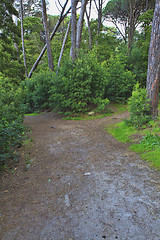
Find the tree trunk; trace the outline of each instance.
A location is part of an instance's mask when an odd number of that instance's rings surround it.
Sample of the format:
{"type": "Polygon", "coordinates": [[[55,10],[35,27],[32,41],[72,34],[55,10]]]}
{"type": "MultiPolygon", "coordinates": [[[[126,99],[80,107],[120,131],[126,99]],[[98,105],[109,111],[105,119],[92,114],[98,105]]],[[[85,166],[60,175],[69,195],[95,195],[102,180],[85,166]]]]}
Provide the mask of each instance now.
{"type": "Polygon", "coordinates": [[[47,51],[48,59],[49,69],[53,71],[54,70],[53,63],[53,58],[51,48],[51,43],[49,33],[49,29],[47,21],[46,5],[46,4],[45,0],[41,0],[42,6],[42,8],[43,22],[45,33],[45,35],[47,47],[47,51]]]}
{"type": "Polygon", "coordinates": [[[70,20],[67,28],[65,36],[63,42],[60,54],[58,63],[58,67],[60,67],[61,60],[63,55],[65,46],[68,36],[71,24],[71,20],[70,20]]]}
{"type": "Polygon", "coordinates": [[[135,0],[130,0],[129,3],[130,8],[129,23],[128,39],[128,49],[129,53],[130,53],[133,41],[133,39],[135,28],[135,19],[134,12],[136,8],[136,5],[135,0]]]}
{"type": "Polygon", "coordinates": [[[86,15],[88,28],[89,40],[89,48],[92,49],[92,36],[90,24],[89,16],[86,10],[86,15]]]}
{"type": "Polygon", "coordinates": [[[77,31],[77,27],[76,12],[77,0],[71,0],[71,45],[70,56],[73,61],[75,60],[77,56],[76,51],[76,39],[77,31]]]}
{"type": "Polygon", "coordinates": [[[97,35],[99,35],[101,30],[102,20],[102,8],[103,0],[98,0],[98,20],[97,31],[97,35]]]}
{"type": "MultiPolygon", "coordinates": [[[[70,11],[71,8],[70,7],[64,15],[63,14],[65,9],[68,2],[68,0],[67,0],[64,5],[63,10],[62,8],[61,14],[57,23],[52,32],[51,37],[50,35],[50,40],[52,40],[56,33],[56,32],[58,29],[61,23],[70,11]]],[[[46,43],[42,50],[36,61],[32,67],[32,68],[28,76],[29,79],[32,76],[33,72],[37,67],[46,50],[47,49],[47,45],[46,43]]]]}
{"type": "Polygon", "coordinates": [[[23,56],[25,71],[25,76],[28,77],[28,74],[26,61],[25,48],[24,39],[24,35],[23,20],[23,5],[22,0],[20,0],[20,4],[21,16],[21,36],[22,46],[23,56]]]}
{"type": "Polygon", "coordinates": [[[159,91],[160,71],[160,0],[156,0],[156,2],[153,19],[151,35],[151,39],[150,43],[148,59],[148,64],[147,83],[147,91],[148,97],[150,101],[151,110],[151,114],[155,119],[158,115],[158,105],[159,91]]]}
{"type": "Polygon", "coordinates": [[[76,48],[78,49],[80,48],[81,40],[82,31],[84,18],[84,14],[86,10],[86,5],[88,0],[82,0],[81,7],[80,15],[78,21],[77,25],[77,29],[76,44],[76,48]]]}

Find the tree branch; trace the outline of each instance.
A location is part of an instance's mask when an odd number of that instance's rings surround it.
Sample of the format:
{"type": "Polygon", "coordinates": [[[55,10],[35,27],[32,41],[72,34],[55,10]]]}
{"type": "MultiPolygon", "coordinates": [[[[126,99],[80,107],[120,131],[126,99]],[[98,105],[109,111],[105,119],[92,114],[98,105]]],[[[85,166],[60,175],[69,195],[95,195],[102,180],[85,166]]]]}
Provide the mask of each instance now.
{"type": "MultiPolygon", "coordinates": [[[[52,32],[50,36],[50,40],[52,40],[61,23],[63,20],[67,15],[70,11],[71,10],[71,6],[64,15],[63,14],[65,9],[68,2],[68,0],[67,0],[64,5],[63,10],[62,8],[61,14],[57,23],[52,32]]],[[[46,43],[42,50],[36,61],[33,66],[28,76],[29,79],[32,76],[33,72],[37,67],[46,50],[47,49],[47,45],[46,43]]]]}

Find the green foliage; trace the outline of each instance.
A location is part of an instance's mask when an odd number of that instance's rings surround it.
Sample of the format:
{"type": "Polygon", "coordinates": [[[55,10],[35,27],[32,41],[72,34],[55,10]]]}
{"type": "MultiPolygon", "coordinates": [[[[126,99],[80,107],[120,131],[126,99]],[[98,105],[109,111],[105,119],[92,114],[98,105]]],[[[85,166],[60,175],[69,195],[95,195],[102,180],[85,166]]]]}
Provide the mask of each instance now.
{"type": "Polygon", "coordinates": [[[106,108],[109,104],[110,101],[106,98],[107,99],[100,100],[98,104],[98,106],[96,110],[96,112],[103,113],[106,109],[106,108]]]}
{"type": "Polygon", "coordinates": [[[108,18],[109,18],[112,17],[110,18],[120,21],[118,22],[122,22],[127,21],[127,20],[129,16],[129,2],[126,0],[111,0],[109,1],[108,1],[106,6],[103,11],[103,15],[108,18]]]}
{"type": "Polygon", "coordinates": [[[18,16],[18,12],[16,10],[13,6],[14,2],[13,0],[7,1],[9,0],[1,0],[0,3],[0,72],[7,77],[16,79],[20,80],[21,77],[23,77],[23,66],[19,59],[19,51],[17,47],[20,39],[20,28],[14,24],[12,17],[14,16],[18,16]]]}
{"type": "MultiPolygon", "coordinates": [[[[127,65],[128,69],[134,74],[135,74],[135,78],[141,85],[145,87],[146,83],[147,75],[148,59],[148,55],[149,43],[148,41],[147,46],[137,45],[133,45],[130,55],[128,56],[128,60],[127,65]]],[[[143,43],[144,45],[144,42],[143,43]]]]}
{"type": "Polygon", "coordinates": [[[148,53],[150,41],[151,31],[151,25],[153,17],[153,10],[149,9],[149,10],[142,14],[140,16],[138,20],[141,25],[141,31],[139,32],[136,31],[136,36],[135,36],[137,40],[133,46],[130,54],[128,57],[128,63],[127,61],[128,69],[131,70],[136,76],[136,80],[142,84],[140,85],[145,87],[146,83],[147,76],[148,60],[148,53]]]}
{"type": "Polygon", "coordinates": [[[105,97],[106,97],[110,100],[115,102],[120,101],[125,101],[131,94],[133,87],[135,83],[135,77],[131,72],[126,69],[126,65],[124,56],[118,55],[115,57],[111,57],[108,64],[106,71],[106,78],[105,97]]]}
{"type": "MultiPolygon", "coordinates": [[[[43,47],[45,42],[45,38],[43,29],[43,25],[40,17],[27,17],[25,18],[24,19],[24,39],[26,58],[27,64],[27,68],[30,69],[38,57],[43,47]]],[[[22,52],[20,58],[22,62],[23,60],[23,56],[22,52]]],[[[43,58],[40,64],[41,67],[41,65],[45,60],[45,58],[43,58]]],[[[19,23],[19,28],[20,26],[20,21],[19,23]]],[[[21,49],[21,46],[20,47],[21,49]]]]}
{"type": "Polygon", "coordinates": [[[150,164],[158,169],[160,169],[160,136],[156,134],[149,133],[142,138],[144,139],[139,142],[141,143],[132,144],[130,147],[130,149],[138,153],[140,153],[140,155],[142,158],[142,159],[146,160],[151,163],[150,164]]]}
{"type": "Polygon", "coordinates": [[[144,33],[147,34],[149,30],[149,34],[150,36],[150,32],[153,18],[153,9],[150,9],[148,10],[139,16],[139,20],[138,18],[139,23],[141,23],[141,27],[142,27],[144,33]]]}
{"type": "Polygon", "coordinates": [[[0,76],[0,117],[1,115],[0,122],[0,169],[4,167],[6,165],[10,165],[11,161],[16,157],[16,151],[17,146],[19,146],[24,138],[25,132],[25,128],[22,123],[23,123],[23,118],[24,114],[23,107],[21,104],[22,98],[22,93],[21,89],[16,87],[11,83],[9,79],[5,78],[1,75],[0,76]]]}
{"type": "Polygon", "coordinates": [[[50,107],[49,99],[50,95],[49,90],[50,92],[51,87],[53,84],[55,73],[54,73],[50,71],[42,71],[38,73],[33,75],[31,79],[27,79],[23,82],[22,83],[22,87],[24,91],[23,101],[25,105],[26,110],[24,110],[28,113],[29,112],[33,112],[38,110],[42,110],[46,109],[50,107]]]}
{"type": "Polygon", "coordinates": [[[13,81],[17,83],[20,82],[21,78],[22,80],[24,76],[24,69],[23,62],[18,59],[18,57],[20,53],[19,51],[15,49],[14,43],[13,40],[9,40],[11,41],[7,44],[5,42],[1,41],[0,42],[0,72],[4,74],[3,75],[7,77],[12,78],[13,81]]]}
{"type": "Polygon", "coordinates": [[[74,62],[70,61],[66,61],[59,70],[55,78],[53,87],[51,88],[50,95],[51,93],[50,101],[59,111],[66,112],[66,111],[74,113],[75,112],[84,112],[88,110],[90,106],[98,105],[100,101],[104,98],[104,75],[103,70],[101,66],[98,62],[96,57],[94,54],[88,53],[86,58],[86,55],[80,55],[78,59],[74,62]]]}
{"type": "Polygon", "coordinates": [[[102,33],[97,36],[96,37],[96,42],[94,43],[99,43],[94,45],[93,50],[94,50],[99,62],[102,62],[107,60],[114,54],[116,46],[117,46],[118,42],[115,36],[109,32],[109,29],[106,29],[105,33],[102,33]]]}
{"type": "Polygon", "coordinates": [[[16,42],[17,38],[18,28],[13,22],[12,16],[18,16],[18,12],[16,10],[13,6],[14,2],[14,0],[9,0],[11,1],[5,0],[1,0],[0,3],[0,35],[0,39],[7,42],[8,44],[8,37],[9,37],[15,40],[16,42]]]}
{"type": "Polygon", "coordinates": [[[148,102],[146,93],[146,89],[141,88],[140,89],[139,84],[138,82],[135,86],[131,96],[128,101],[128,109],[130,113],[130,118],[131,119],[127,120],[127,123],[137,127],[143,126],[141,125],[145,124],[151,120],[151,116],[149,114],[150,107],[148,102]]]}
{"type": "Polygon", "coordinates": [[[143,141],[142,139],[141,144],[148,148],[149,149],[156,149],[158,146],[160,149],[160,136],[156,134],[154,135],[150,133],[148,133],[145,137],[144,135],[143,141]]]}

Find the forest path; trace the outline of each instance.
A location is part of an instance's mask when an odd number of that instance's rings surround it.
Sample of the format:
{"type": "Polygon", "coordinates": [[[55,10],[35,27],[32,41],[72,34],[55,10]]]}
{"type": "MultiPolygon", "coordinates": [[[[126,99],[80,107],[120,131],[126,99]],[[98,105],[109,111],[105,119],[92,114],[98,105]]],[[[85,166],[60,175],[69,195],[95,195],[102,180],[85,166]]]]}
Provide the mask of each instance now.
{"type": "Polygon", "coordinates": [[[105,125],[114,121],[118,121],[125,116],[122,114],[112,117],[107,117],[98,120],[82,121],[66,121],[58,118],[52,113],[47,113],[39,116],[28,116],[25,120],[26,124],[32,128],[33,144],[32,152],[27,155],[33,162],[29,170],[25,172],[23,167],[20,164],[13,175],[3,176],[1,181],[0,222],[1,232],[0,239],[5,240],[99,240],[106,239],[110,240],[114,239],[127,240],[160,240],[160,173],[148,167],[147,163],[143,162],[139,159],[138,155],[127,150],[127,145],[118,142],[104,130],[105,125]]]}

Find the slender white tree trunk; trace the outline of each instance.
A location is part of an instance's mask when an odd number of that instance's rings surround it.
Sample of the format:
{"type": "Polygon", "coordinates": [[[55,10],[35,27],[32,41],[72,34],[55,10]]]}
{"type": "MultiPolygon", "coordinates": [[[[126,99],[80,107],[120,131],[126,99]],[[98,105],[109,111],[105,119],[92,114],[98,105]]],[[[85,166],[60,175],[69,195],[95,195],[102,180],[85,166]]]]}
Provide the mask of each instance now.
{"type": "Polygon", "coordinates": [[[61,60],[63,55],[66,42],[68,37],[71,24],[71,20],[70,20],[67,28],[65,36],[63,42],[60,54],[58,63],[58,67],[60,67],[61,60]]]}
{"type": "MultiPolygon", "coordinates": [[[[61,14],[58,21],[51,34],[50,39],[51,40],[52,40],[56,33],[61,23],[70,11],[71,8],[68,9],[65,14],[63,14],[65,9],[68,2],[68,0],[67,0],[64,5],[63,10],[62,8],[61,14]]],[[[46,43],[42,50],[37,59],[32,67],[32,68],[28,76],[29,79],[32,75],[34,71],[37,67],[46,50],[47,49],[47,45],[46,43]]]]}

